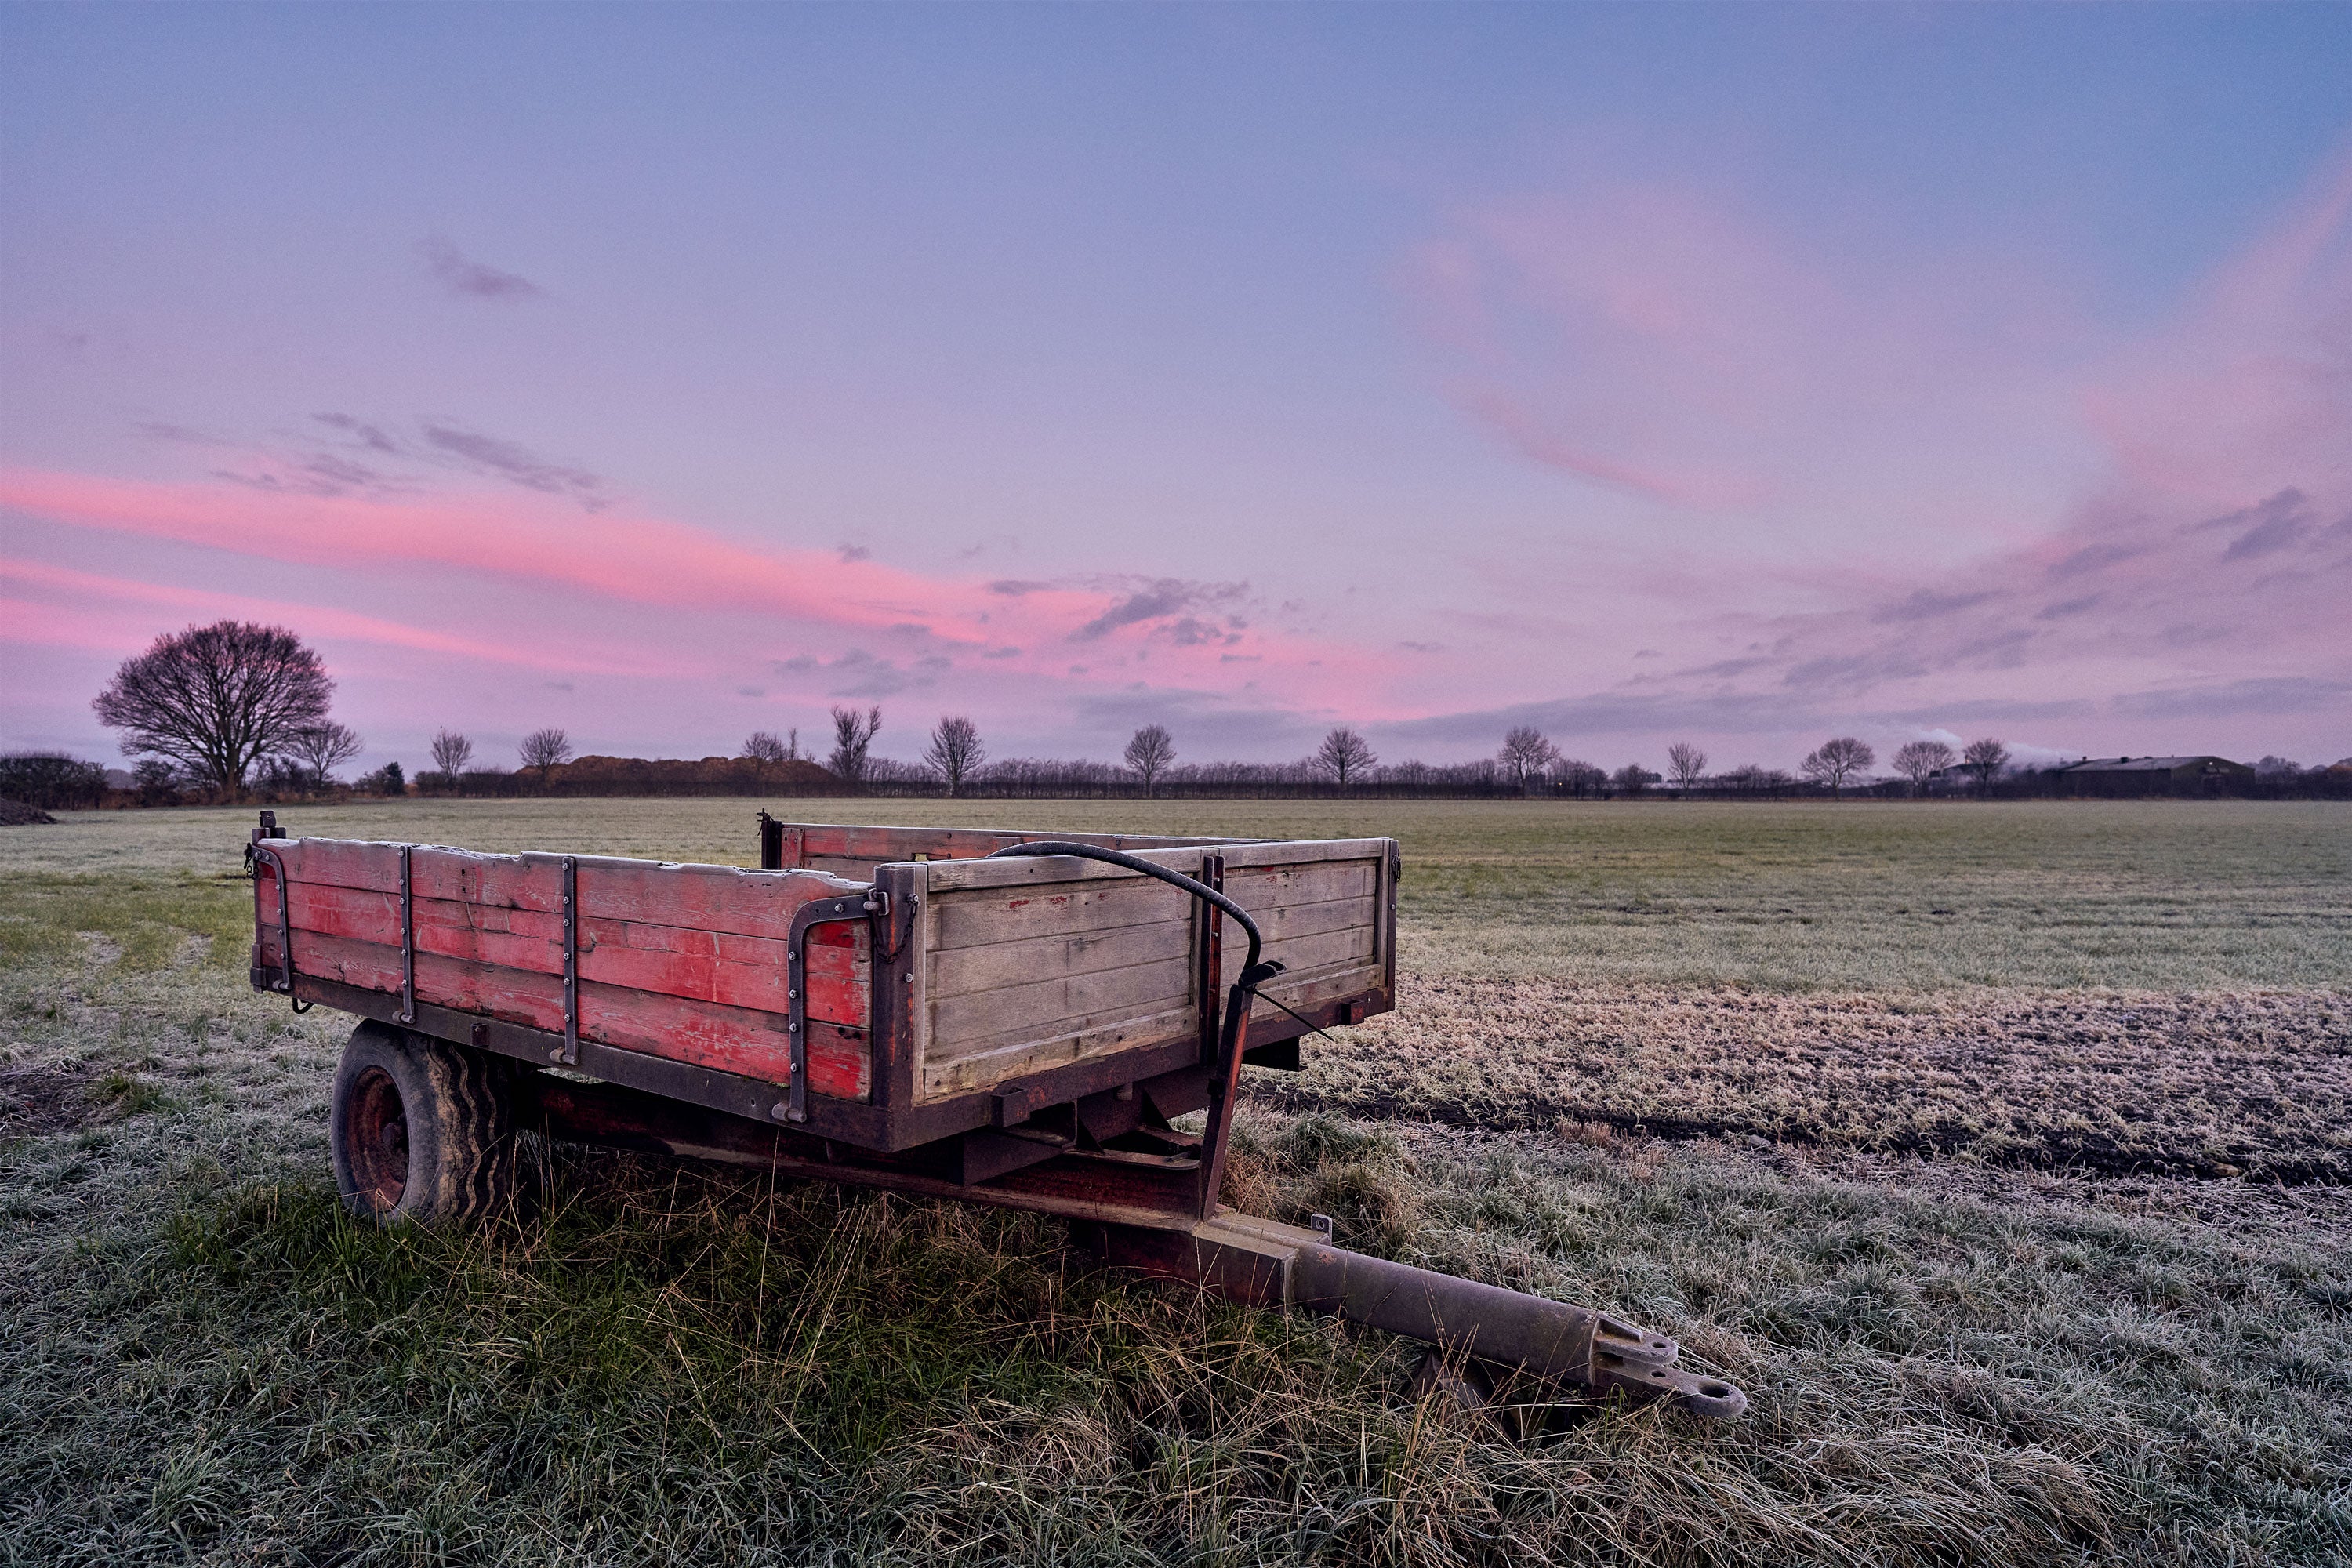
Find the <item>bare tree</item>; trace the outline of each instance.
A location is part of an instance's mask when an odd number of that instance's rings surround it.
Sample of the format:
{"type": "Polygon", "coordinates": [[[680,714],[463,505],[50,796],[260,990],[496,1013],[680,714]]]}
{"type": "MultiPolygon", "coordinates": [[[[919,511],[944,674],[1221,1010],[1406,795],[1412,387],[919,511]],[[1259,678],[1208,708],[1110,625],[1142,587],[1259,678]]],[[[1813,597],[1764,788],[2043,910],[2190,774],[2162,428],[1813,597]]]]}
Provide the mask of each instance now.
{"type": "Polygon", "coordinates": [[[1155,723],[1136,730],[1123,752],[1126,767],[1140,775],[1147,797],[1153,794],[1159,777],[1174,761],[1175,750],[1171,733],[1165,727],[1155,723]]]}
{"type": "Polygon", "coordinates": [[[1567,789],[1579,798],[1600,792],[1608,784],[1607,771],[1595,764],[1578,759],[1565,759],[1554,769],[1554,775],[1560,786],[1567,789]]]}
{"type": "Polygon", "coordinates": [[[1561,758],[1560,750],[1532,726],[1517,726],[1507,731],[1497,760],[1524,795],[1528,790],[1533,781],[1561,758]]]}
{"type": "Polygon", "coordinates": [[[323,789],[332,786],[332,770],[354,759],[365,746],[361,736],[345,725],[331,721],[324,721],[299,728],[281,751],[308,773],[316,787],[323,789]]]}
{"type": "Polygon", "coordinates": [[[1842,792],[1842,785],[1848,777],[1872,765],[1875,759],[1874,750],[1858,738],[1842,737],[1830,740],[1805,758],[1800,769],[1809,778],[1831,785],[1834,798],[1842,792]]]}
{"type": "Polygon", "coordinates": [[[324,721],[333,687],[318,655],[286,628],[226,620],[159,637],[145,653],[124,662],[91,705],[101,723],[125,731],[120,745],[126,755],[156,755],[172,761],[212,786],[229,793],[242,791],[248,772],[261,756],[285,750],[298,730],[324,721]]]}
{"type": "Polygon", "coordinates": [[[796,728],[790,732],[790,741],[778,738],[772,731],[755,731],[744,742],[740,753],[743,759],[752,763],[755,786],[764,786],[771,768],[799,759],[796,728]]]}
{"type": "Polygon", "coordinates": [[[761,731],[752,732],[744,742],[740,754],[747,759],[771,764],[800,760],[797,743],[797,729],[790,731],[790,740],[781,739],[772,732],[761,731]]]}
{"type": "Polygon", "coordinates": [[[562,728],[549,727],[534,731],[524,739],[520,747],[520,758],[523,766],[538,770],[543,785],[555,767],[571,761],[575,753],[565,731],[562,728]]]}
{"type": "Polygon", "coordinates": [[[986,754],[975,724],[968,717],[943,717],[932,733],[924,761],[945,780],[950,798],[959,795],[967,778],[977,770],[986,754]]]}
{"type": "Polygon", "coordinates": [[[1705,752],[1687,742],[1675,742],[1668,748],[1669,771],[1679,789],[1686,792],[1697,784],[1704,776],[1708,758],[1705,752]]]}
{"type": "Polygon", "coordinates": [[[436,772],[444,775],[448,786],[454,788],[459,775],[474,754],[473,744],[464,734],[444,728],[437,731],[431,744],[431,752],[436,772]]]}
{"type": "Polygon", "coordinates": [[[1377,756],[1366,742],[1350,728],[1341,725],[1327,735],[1311,760],[1315,766],[1334,779],[1342,787],[1376,763],[1377,756]]]}
{"type": "Polygon", "coordinates": [[[867,773],[869,747],[881,724],[881,709],[877,704],[862,714],[855,708],[835,707],[829,710],[835,731],[835,743],[827,765],[837,777],[851,784],[862,782],[867,773]]]}
{"type": "Polygon", "coordinates": [[[1984,738],[1969,743],[1962,754],[1963,765],[1976,777],[1979,792],[1986,791],[2010,761],[2010,753],[2002,742],[1994,738],[1984,738]]]}
{"type": "Polygon", "coordinates": [[[1938,741],[1920,740],[1906,743],[1894,753],[1892,760],[1895,769],[1911,781],[1915,794],[1922,791],[1927,779],[1935,773],[1951,766],[1957,758],[1950,745],[1938,741]]]}

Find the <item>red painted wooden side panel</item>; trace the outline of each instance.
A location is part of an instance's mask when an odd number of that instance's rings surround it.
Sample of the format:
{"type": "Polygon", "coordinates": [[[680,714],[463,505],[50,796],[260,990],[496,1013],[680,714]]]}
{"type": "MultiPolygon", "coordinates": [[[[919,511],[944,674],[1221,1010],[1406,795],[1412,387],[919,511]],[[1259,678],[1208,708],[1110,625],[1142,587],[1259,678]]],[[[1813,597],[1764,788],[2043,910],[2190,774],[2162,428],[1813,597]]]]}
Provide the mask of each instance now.
{"type": "MultiPolygon", "coordinates": [[[[579,858],[574,882],[579,903],[582,1034],[592,1040],[781,1083],[789,1078],[784,942],[793,913],[805,902],[846,892],[843,882],[821,876],[579,858]]],[[[419,1000],[553,1031],[562,1030],[562,858],[493,856],[418,847],[411,857],[419,1000]]],[[[298,970],[393,994],[401,989],[397,845],[302,839],[276,847],[286,860],[298,970]]],[[[810,1089],[821,1094],[866,1100],[871,1091],[868,929],[863,921],[815,927],[810,934],[810,1089]]],[[[265,865],[255,887],[267,966],[277,964],[277,888],[265,865]]]]}
{"type": "Polygon", "coordinates": [[[988,855],[1023,836],[983,831],[942,829],[916,829],[874,826],[814,826],[803,828],[801,851],[803,859],[821,858],[855,859],[878,863],[913,859],[919,853],[931,859],[971,858],[988,855]]]}
{"type": "MultiPolygon", "coordinates": [[[[591,917],[582,923],[579,944],[580,975],[586,980],[782,1015],[787,1010],[786,943],[765,939],[591,917]]],[[[561,976],[562,966],[562,916],[535,910],[468,905],[435,898],[412,901],[417,951],[561,976]]],[[[808,958],[811,1017],[863,1029],[869,1021],[863,922],[814,927],[808,958]]],[[[295,881],[289,890],[294,927],[390,946],[400,943],[398,895],[295,881]]]]}
{"type": "MultiPolygon", "coordinates": [[[[580,857],[574,878],[584,915],[783,941],[794,912],[805,902],[847,892],[840,881],[810,872],[761,872],[722,868],[580,857]]],[[[415,896],[465,904],[561,914],[561,857],[478,855],[457,850],[419,847],[412,854],[412,883],[415,896]]],[[[396,845],[307,838],[280,846],[291,880],[393,893],[399,888],[396,845]]]]}
{"type": "MultiPolygon", "coordinates": [[[[585,981],[579,985],[582,1037],[604,1044],[776,1082],[788,1082],[790,1050],[781,1016],[772,1021],[740,1009],[585,981]]],[[[563,1028],[562,978],[432,952],[420,952],[416,962],[418,996],[421,1001],[558,1033],[563,1028]]],[[[293,943],[298,972],[371,990],[397,993],[403,982],[398,947],[296,929],[293,943]]],[[[829,1024],[811,1026],[808,1055],[812,1091],[838,1098],[869,1100],[872,1089],[868,1041],[829,1024]]],[[[278,963],[274,922],[262,942],[264,965],[278,963]]]]}

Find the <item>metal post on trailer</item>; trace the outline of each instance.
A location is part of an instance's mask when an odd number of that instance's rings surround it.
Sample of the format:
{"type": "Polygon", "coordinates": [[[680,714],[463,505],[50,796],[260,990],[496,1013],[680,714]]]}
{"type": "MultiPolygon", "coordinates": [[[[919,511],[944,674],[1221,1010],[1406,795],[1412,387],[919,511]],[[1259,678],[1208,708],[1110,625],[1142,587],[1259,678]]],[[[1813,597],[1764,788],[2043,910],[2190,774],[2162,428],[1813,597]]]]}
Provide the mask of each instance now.
{"type": "Polygon", "coordinates": [[[287,995],[295,1014],[306,1013],[312,1005],[301,999],[295,990],[296,973],[290,919],[289,881],[282,857],[276,850],[265,847],[263,841],[279,837],[274,811],[263,810],[259,815],[259,824],[252,834],[246,849],[247,859],[257,866],[268,865],[277,884],[278,923],[280,973],[271,988],[287,995]]]}
{"type": "Polygon", "coordinates": [[[575,858],[567,856],[562,861],[562,974],[564,1039],[558,1059],[565,1066],[576,1065],[579,1058],[577,873],[575,858]]]}
{"type": "MultiPolygon", "coordinates": [[[[888,893],[877,886],[854,896],[811,901],[795,911],[787,934],[787,1030],[790,1065],[786,1100],[772,1108],[775,1118],[796,1123],[806,1121],[808,991],[806,952],[809,931],[816,925],[887,917],[890,906],[888,893]]],[[[881,944],[876,942],[872,950],[877,954],[881,944]]]]}
{"type": "Polygon", "coordinates": [[[399,847],[399,894],[403,975],[402,1005],[398,1017],[403,1025],[414,1025],[415,1021],[415,966],[412,868],[412,845],[404,844],[399,847]]]}

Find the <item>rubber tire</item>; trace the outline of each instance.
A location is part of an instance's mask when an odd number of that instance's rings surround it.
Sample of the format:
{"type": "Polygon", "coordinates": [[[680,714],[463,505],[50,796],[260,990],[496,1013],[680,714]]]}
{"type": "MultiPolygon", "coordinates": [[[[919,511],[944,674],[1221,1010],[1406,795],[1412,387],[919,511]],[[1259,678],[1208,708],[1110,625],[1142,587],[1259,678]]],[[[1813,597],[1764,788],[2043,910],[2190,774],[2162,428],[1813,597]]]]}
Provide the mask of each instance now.
{"type": "Polygon", "coordinates": [[[354,1215],[383,1226],[473,1222],[508,1208],[513,1193],[514,1142],[509,1077],[505,1064],[488,1054],[369,1020],[356,1026],[343,1050],[334,1081],[331,1114],[331,1149],[338,1193],[354,1215]]]}

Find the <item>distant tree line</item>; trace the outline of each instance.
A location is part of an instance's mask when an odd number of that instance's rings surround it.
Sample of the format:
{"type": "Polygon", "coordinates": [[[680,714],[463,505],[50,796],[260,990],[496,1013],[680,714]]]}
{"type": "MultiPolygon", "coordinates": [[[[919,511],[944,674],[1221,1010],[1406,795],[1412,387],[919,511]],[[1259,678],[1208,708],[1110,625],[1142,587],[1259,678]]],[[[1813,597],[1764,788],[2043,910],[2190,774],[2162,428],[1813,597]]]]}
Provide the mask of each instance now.
{"type": "MultiPolygon", "coordinates": [[[[564,729],[544,726],[521,739],[513,770],[483,761],[467,734],[445,726],[430,742],[431,766],[409,777],[396,761],[347,782],[336,775],[365,749],[361,736],[328,714],[334,686],[318,655],[286,628],[225,621],[163,636],[121,667],[92,706],[136,763],[126,787],[97,764],[51,752],[0,756],[0,796],[44,809],[330,795],[824,795],[1166,798],[1388,796],[1403,798],[1738,799],[1955,795],[2010,798],[2064,793],[2068,784],[2056,771],[2016,768],[2002,741],[1985,737],[1958,749],[1934,739],[1908,742],[1892,754],[1893,777],[1874,777],[1875,750],[1856,736],[1834,736],[1807,754],[1795,773],[1748,763],[1710,774],[1706,752],[1688,742],[1669,745],[1664,774],[1633,762],[1612,770],[1570,756],[1533,725],[1508,728],[1495,755],[1465,763],[1383,762],[1354,727],[1334,726],[1308,755],[1292,763],[1180,762],[1176,737],[1161,723],[1137,728],[1116,763],[1087,759],[991,758],[977,724],[966,715],[942,715],[914,763],[873,754],[885,718],[880,705],[831,709],[832,743],[822,763],[803,752],[799,730],[753,731],[732,755],[687,760],[581,755],[564,729]]],[[[2352,759],[2310,770],[2272,755],[2248,772],[2207,784],[2205,792],[2268,797],[2352,797],[2352,759]]]]}

